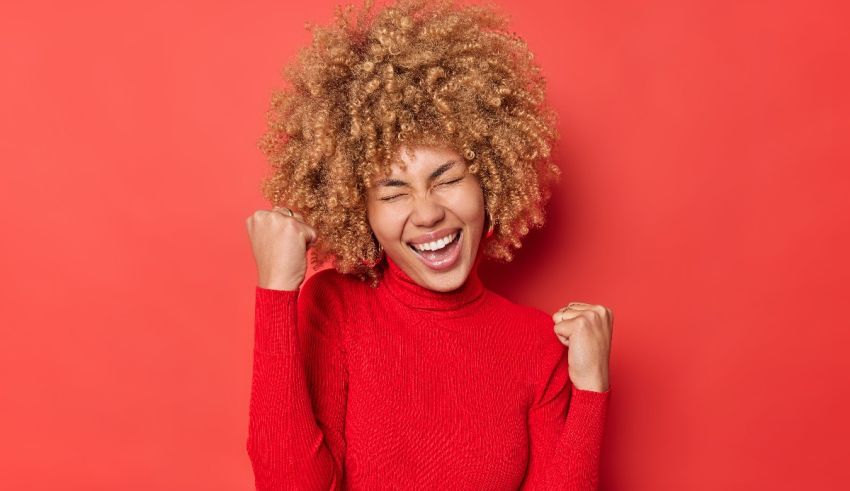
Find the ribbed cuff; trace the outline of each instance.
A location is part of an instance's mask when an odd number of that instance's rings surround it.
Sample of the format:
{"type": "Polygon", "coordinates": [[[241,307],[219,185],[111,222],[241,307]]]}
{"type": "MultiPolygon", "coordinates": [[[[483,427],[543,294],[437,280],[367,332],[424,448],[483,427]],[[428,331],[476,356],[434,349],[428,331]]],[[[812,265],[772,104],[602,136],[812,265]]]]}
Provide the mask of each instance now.
{"type": "Polygon", "coordinates": [[[605,392],[600,392],[593,390],[588,390],[580,389],[574,385],[572,387],[572,392],[570,400],[570,406],[575,405],[586,407],[593,413],[601,410],[604,411],[608,405],[608,401],[611,397],[611,386],[609,383],[608,388],[605,392]]]}
{"type": "Polygon", "coordinates": [[[572,397],[576,397],[583,398],[590,400],[607,400],[610,395],[611,389],[610,383],[607,390],[603,392],[581,389],[578,388],[574,385],[572,385],[572,397]]]}
{"type": "Polygon", "coordinates": [[[572,426],[583,438],[591,434],[594,438],[602,432],[604,428],[611,391],[611,386],[604,392],[579,389],[573,385],[572,387],[568,418],[575,424],[572,426]]]}
{"type": "Polygon", "coordinates": [[[288,351],[289,341],[296,328],[298,295],[300,290],[274,290],[256,286],[255,291],[255,335],[254,346],[256,351],[277,353],[288,351]]]}

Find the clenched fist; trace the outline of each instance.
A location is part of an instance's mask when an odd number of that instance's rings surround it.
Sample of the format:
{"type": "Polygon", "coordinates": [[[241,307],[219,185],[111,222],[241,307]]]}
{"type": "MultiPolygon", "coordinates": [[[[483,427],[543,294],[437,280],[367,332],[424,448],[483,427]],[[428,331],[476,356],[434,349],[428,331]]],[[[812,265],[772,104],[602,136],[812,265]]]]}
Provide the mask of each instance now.
{"type": "Polygon", "coordinates": [[[563,344],[568,347],[569,376],[575,386],[580,389],[601,392],[609,390],[608,373],[613,324],[613,312],[605,306],[573,302],[558,310],[553,316],[555,333],[563,344]]]}
{"type": "Polygon", "coordinates": [[[301,214],[284,207],[275,207],[272,211],[258,210],[245,220],[258,272],[258,286],[269,289],[282,290],[298,290],[306,275],[307,261],[306,250],[315,243],[317,236],[315,229],[305,223],[301,214]]]}

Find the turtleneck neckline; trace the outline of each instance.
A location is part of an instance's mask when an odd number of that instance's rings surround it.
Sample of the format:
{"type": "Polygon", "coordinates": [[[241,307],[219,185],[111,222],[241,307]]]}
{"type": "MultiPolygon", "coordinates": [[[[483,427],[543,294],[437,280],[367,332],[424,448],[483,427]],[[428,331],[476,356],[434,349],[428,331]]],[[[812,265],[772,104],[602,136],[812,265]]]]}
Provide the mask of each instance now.
{"type": "Polygon", "coordinates": [[[386,253],[384,258],[383,271],[380,286],[386,290],[406,306],[417,309],[439,312],[462,313],[474,308],[482,298],[486,289],[478,275],[478,268],[482,255],[479,250],[468,275],[464,283],[457,289],[446,292],[432,290],[418,284],[397,264],[386,253]]]}

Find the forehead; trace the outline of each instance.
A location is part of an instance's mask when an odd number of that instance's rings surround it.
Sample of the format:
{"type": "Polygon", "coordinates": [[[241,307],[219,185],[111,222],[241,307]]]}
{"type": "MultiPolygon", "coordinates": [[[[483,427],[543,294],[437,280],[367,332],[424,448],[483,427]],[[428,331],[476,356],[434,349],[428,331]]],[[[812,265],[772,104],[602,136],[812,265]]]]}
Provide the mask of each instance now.
{"type": "Polygon", "coordinates": [[[395,177],[405,176],[412,177],[420,176],[425,177],[435,169],[449,162],[454,161],[458,164],[464,165],[465,161],[457,152],[446,146],[418,145],[416,146],[403,146],[399,149],[393,162],[390,168],[390,176],[395,177]]]}

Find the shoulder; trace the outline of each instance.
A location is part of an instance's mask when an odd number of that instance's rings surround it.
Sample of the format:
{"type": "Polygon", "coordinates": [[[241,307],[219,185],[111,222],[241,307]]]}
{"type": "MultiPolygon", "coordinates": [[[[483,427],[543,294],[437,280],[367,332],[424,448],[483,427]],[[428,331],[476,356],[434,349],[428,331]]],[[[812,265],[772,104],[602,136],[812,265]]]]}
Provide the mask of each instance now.
{"type": "Polygon", "coordinates": [[[558,347],[563,347],[554,332],[554,322],[551,315],[536,307],[515,302],[488,289],[487,293],[490,298],[488,308],[497,313],[500,318],[510,325],[519,326],[519,330],[512,330],[511,337],[517,342],[521,342],[533,355],[542,351],[547,351],[551,354],[557,351],[558,347]]]}
{"type": "Polygon", "coordinates": [[[307,278],[302,285],[300,291],[300,297],[316,300],[329,307],[335,305],[341,306],[348,303],[351,296],[361,294],[369,286],[354,275],[341,273],[332,267],[317,271],[307,278]]]}
{"type": "Polygon", "coordinates": [[[304,330],[306,339],[311,331],[327,333],[344,334],[344,322],[359,314],[358,306],[363,305],[357,298],[365,285],[355,276],[341,273],[332,268],[317,271],[308,277],[301,285],[298,297],[298,307],[300,319],[304,322],[298,322],[304,330]]]}
{"type": "Polygon", "coordinates": [[[513,320],[517,321],[536,336],[545,331],[551,330],[554,325],[552,316],[535,307],[518,303],[488,289],[487,293],[490,298],[491,307],[497,309],[499,313],[513,320]]]}
{"type": "Polygon", "coordinates": [[[527,372],[530,394],[534,394],[534,400],[538,400],[541,396],[542,385],[551,382],[563,384],[567,373],[566,347],[560,341],[554,331],[554,321],[551,315],[536,307],[514,302],[500,295],[492,293],[492,307],[498,309],[500,317],[512,321],[512,325],[519,326],[519,329],[513,329],[510,334],[510,342],[526,362],[527,372]]]}
{"type": "Polygon", "coordinates": [[[527,348],[528,360],[537,367],[546,366],[550,367],[558,363],[566,348],[560,341],[554,331],[554,321],[551,315],[536,307],[517,303],[493,292],[489,292],[493,300],[493,306],[499,309],[500,315],[504,315],[506,319],[512,320],[514,325],[522,326],[519,332],[511,333],[516,341],[525,341],[521,343],[527,348]]]}

